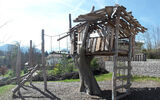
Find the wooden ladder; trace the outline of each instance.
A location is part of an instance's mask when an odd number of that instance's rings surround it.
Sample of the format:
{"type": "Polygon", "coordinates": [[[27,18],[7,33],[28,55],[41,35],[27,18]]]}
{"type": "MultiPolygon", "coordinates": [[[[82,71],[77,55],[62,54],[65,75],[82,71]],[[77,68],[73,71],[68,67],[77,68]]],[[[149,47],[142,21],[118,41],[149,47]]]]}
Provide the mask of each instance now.
{"type": "Polygon", "coordinates": [[[115,79],[114,81],[115,83],[114,92],[122,92],[118,95],[117,93],[115,96],[116,100],[117,100],[126,96],[129,94],[130,94],[130,88],[131,84],[130,80],[131,76],[130,71],[131,73],[131,68],[130,61],[128,57],[121,57],[119,56],[117,60],[118,61],[117,63],[116,70],[113,72],[117,75],[115,75],[115,79]]]}
{"type": "Polygon", "coordinates": [[[124,97],[129,94],[130,94],[130,90],[131,82],[130,83],[131,76],[131,72],[132,66],[131,68],[132,52],[132,45],[131,41],[132,43],[131,39],[132,41],[132,36],[130,36],[129,41],[129,49],[128,56],[118,56],[118,54],[115,54],[114,57],[114,65],[113,69],[112,82],[112,100],[117,100],[124,97]],[[120,88],[123,93],[120,93],[119,96],[117,92],[120,92],[119,89],[120,91],[120,88]]]}

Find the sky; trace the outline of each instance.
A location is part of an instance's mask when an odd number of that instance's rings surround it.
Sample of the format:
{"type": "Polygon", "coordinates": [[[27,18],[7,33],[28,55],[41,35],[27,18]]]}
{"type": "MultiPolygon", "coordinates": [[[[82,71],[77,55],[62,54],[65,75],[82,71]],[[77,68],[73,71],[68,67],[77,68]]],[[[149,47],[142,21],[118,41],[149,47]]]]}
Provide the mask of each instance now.
{"type": "MultiPolygon", "coordinates": [[[[72,19],[75,19],[78,15],[83,14],[90,12],[91,9],[94,4],[96,10],[97,9],[103,8],[106,6],[112,6],[116,4],[122,5],[126,7],[128,11],[132,11],[133,16],[144,26],[148,28],[151,26],[159,26],[160,22],[159,17],[160,19],[160,14],[159,12],[160,8],[159,3],[160,5],[160,0],[0,0],[0,43],[1,45],[5,43],[15,43],[15,41],[17,41],[21,43],[21,45],[25,46],[29,46],[29,41],[32,40],[34,44],[37,48],[41,48],[41,30],[43,29],[45,30],[45,34],[47,34],[52,36],[60,34],[68,31],[69,27],[68,13],[72,13],[72,19]]],[[[45,37],[45,49],[49,51],[51,50],[51,40],[49,37],[45,37]]],[[[58,37],[54,37],[53,39],[52,37],[52,50],[57,50],[58,48],[59,42],[56,41],[58,37]]],[[[66,48],[67,46],[67,41],[68,40],[64,39],[60,42],[61,48],[66,48]]],[[[136,38],[139,39],[141,38],[136,38]]]]}

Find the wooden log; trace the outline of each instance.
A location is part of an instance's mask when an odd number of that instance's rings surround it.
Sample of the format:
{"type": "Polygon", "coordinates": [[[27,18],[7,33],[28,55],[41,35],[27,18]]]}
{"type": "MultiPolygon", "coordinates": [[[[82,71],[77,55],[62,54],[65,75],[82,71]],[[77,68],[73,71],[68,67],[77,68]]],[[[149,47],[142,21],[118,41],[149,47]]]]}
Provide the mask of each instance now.
{"type": "MultiPolygon", "coordinates": [[[[17,84],[19,85],[20,84],[20,80],[21,66],[21,55],[20,44],[18,44],[18,48],[17,59],[16,66],[16,70],[17,84]]],[[[19,88],[18,91],[20,91],[19,88]]]]}
{"type": "Polygon", "coordinates": [[[45,61],[45,57],[44,50],[45,52],[44,47],[44,30],[42,28],[42,50],[41,48],[42,54],[42,64],[43,72],[44,86],[44,90],[47,90],[47,83],[46,70],[45,61]]]}
{"type": "Polygon", "coordinates": [[[31,77],[33,73],[37,70],[39,66],[37,64],[32,71],[31,70],[30,74],[28,74],[24,80],[23,79],[19,85],[18,85],[12,90],[13,94],[13,95],[26,83],[31,77]]]}
{"type": "Polygon", "coordinates": [[[112,100],[117,100],[116,97],[117,93],[116,95],[116,89],[115,91],[116,86],[116,82],[117,74],[116,76],[117,72],[117,65],[118,51],[118,40],[119,30],[120,16],[120,10],[117,10],[117,14],[116,23],[115,36],[115,45],[114,49],[115,47],[114,61],[113,71],[112,80],[112,100]]]}
{"type": "MultiPolygon", "coordinates": [[[[33,56],[32,53],[33,55],[32,44],[32,40],[30,40],[30,44],[29,57],[29,66],[33,67],[33,56]]],[[[32,75],[30,79],[30,84],[32,84],[32,75]]]]}
{"type": "MultiPolygon", "coordinates": [[[[131,67],[132,53],[132,45],[133,47],[132,40],[132,34],[129,38],[129,46],[128,50],[129,48],[128,59],[129,59],[128,64],[128,69],[129,67],[128,71],[128,74],[126,75],[131,76],[131,67]]],[[[131,84],[130,81],[130,76],[127,80],[127,84],[131,84]]],[[[128,87],[127,92],[130,92],[130,87],[128,87]]]]}

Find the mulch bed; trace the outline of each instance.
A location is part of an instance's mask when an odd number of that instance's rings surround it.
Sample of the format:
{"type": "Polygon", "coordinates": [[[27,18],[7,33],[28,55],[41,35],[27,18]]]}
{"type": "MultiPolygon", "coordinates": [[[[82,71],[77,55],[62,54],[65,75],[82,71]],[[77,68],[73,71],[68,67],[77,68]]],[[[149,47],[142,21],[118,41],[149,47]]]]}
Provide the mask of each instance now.
{"type": "MultiPolygon", "coordinates": [[[[6,100],[111,100],[111,81],[101,81],[103,82],[98,82],[100,87],[102,91],[102,96],[94,96],[88,95],[85,93],[80,93],[79,90],[79,82],[48,82],[48,91],[44,91],[43,88],[43,82],[38,82],[33,84],[33,86],[26,86],[23,88],[21,88],[21,92],[20,95],[15,96],[14,98],[8,97],[6,100]]],[[[160,100],[160,83],[151,81],[146,81],[148,82],[132,82],[131,94],[120,100],[160,100]]],[[[9,95],[11,96],[11,92],[9,95]]],[[[6,99],[2,99],[4,100],[6,99]]]]}

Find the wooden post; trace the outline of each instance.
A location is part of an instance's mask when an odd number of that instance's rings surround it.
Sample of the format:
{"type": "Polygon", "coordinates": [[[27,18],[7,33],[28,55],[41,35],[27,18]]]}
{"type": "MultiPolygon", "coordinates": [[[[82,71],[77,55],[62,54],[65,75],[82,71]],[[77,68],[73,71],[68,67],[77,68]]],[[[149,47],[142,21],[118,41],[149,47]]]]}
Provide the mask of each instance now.
{"type": "MultiPolygon", "coordinates": [[[[132,53],[132,46],[133,46],[132,42],[133,44],[132,40],[133,36],[131,35],[129,38],[129,47],[128,60],[128,75],[126,76],[128,76],[127,80],[127,84],[132,84],[130,83],[131,73],[131,67],[132,53]]],[[[128,87],[127,92],[128,94],[130,91],[130,87],[128,87]]]]}
{"type": "Polygon", "coordinates": [[[51,44],[51,53],[52,51],[52,35],[51,38],[51,42],[50,40],[51,44]]]}
{"type": "Polygon", "coordinates": [[[44,50],[45,52],[44,47],[44,30],[42,28],[42,64],[43,72],[44,86],[44,90],[47,90],[47,83],[46,70],[45,61],[45,57],[44,50]]]}
{"type": "MultiPolygon", "coordinates": [[[[32,45],[32,40],[30,40],[30,45],[29,58],[29,66],[30,68],[33,67],[33,57],[32,52],[33,54],[32,45]]],[[[30,79],[30,84],[32,84],[32,75],[30,79]]]]}
{"type": "Polygon", "coordinates": [[[71,16],[71,14],[69,14],[69,29],[73,28],[72,27],[71,16]]]}
{"type": "MultiPolygon", "coordinates": [[[[69,14],[69,32],[71,30],[72,26],[71,18],[71,14],[69,14]]],[[[68,50],[68,36],[67,38],[67,52],[68,50]]],[[[75,35],[75,34],[74,33],[74,35],[75,35]]],[[[70,36],[71,38],[71,35],[70,36]]]]}
{"type": "MultiPolygon", "coordinates": [[[[17,58],[16,67],[16,71],[17,83],[19,87],[20,84],[20,80],[21,66],[21,55],[20,44],[18,44],[18,49],[17,58]]],[[[20,89],[18,89],[18,92],[20,92],[20,89]]]]}
{"type": "Polygon", "coordinates": [[[120,10],[117,8],[118,9],[117,14],[116,23],[115,36],[115,43],[114,47],[115,45],[114,49],[115,47],[114,61],[113,71],[112,80],[112,100],[116,100],[116,88],[115,90],[116,84],[117,70],[117,66],[118,52],[118,40],[119,30],[120,16],[120,10]]]}

